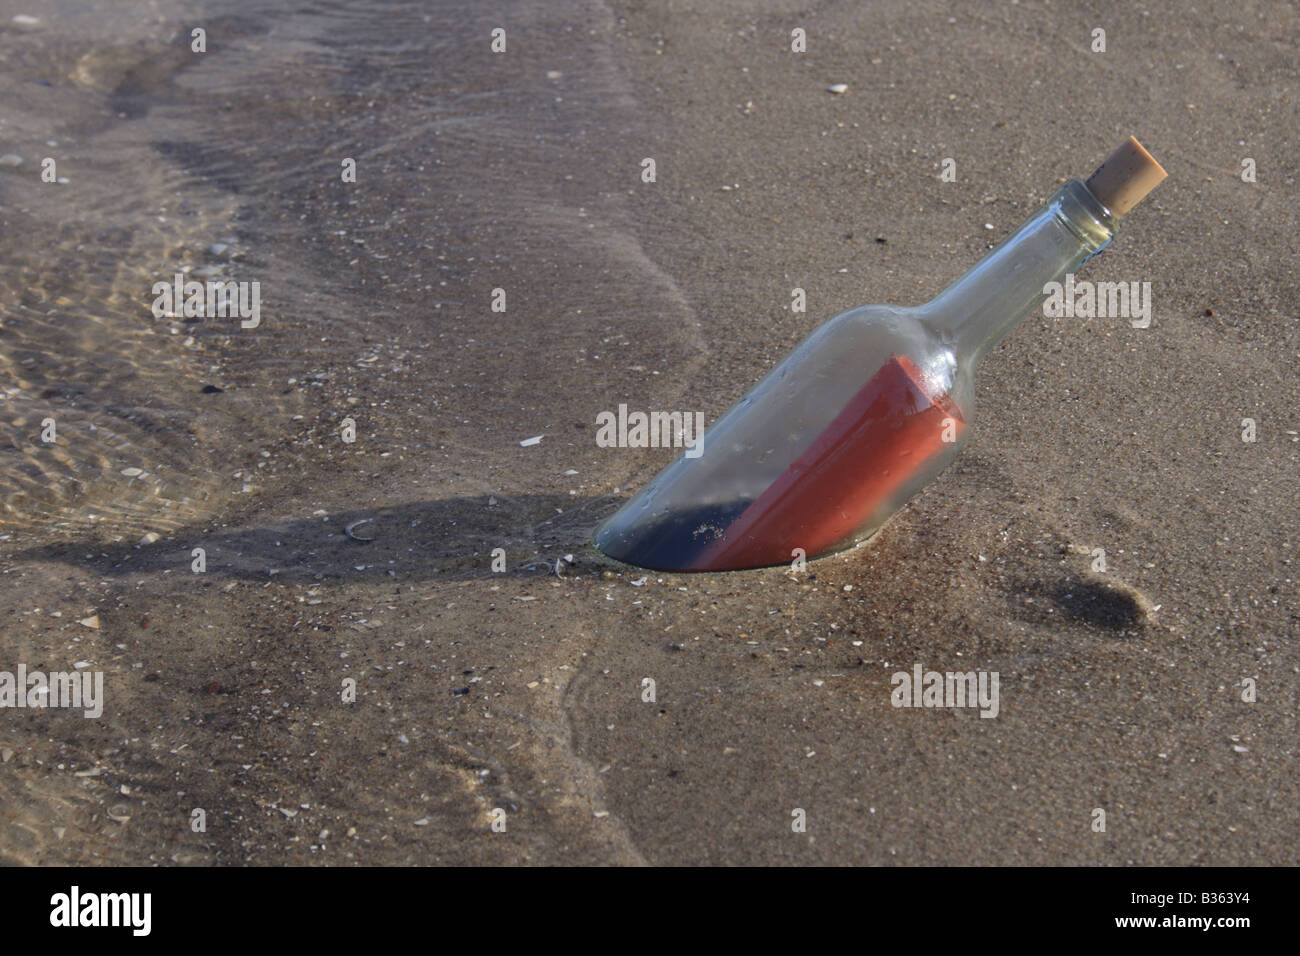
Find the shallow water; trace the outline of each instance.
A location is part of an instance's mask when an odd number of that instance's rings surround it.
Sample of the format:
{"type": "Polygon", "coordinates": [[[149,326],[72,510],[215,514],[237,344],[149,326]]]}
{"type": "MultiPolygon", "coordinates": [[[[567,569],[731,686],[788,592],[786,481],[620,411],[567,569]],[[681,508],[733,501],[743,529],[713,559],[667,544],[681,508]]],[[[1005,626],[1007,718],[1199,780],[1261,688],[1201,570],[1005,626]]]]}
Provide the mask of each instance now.
{"type": "Polygon", "coordinates": [[[399,409],[405,449],[478,444],[509,408],[535,418],[561,385],[574,422],[589,421],[600,374],[575,390],[571,371],[602,360],[587,343],[624,342],[654,316],[656,337],[670,354],[690,342],[674,290],[621,228],[616,179],[635,184],[635,159],[614,155],[613,137],[632,138],[625,84],[595,29],[609,30],[608,14],[594,4],[568,8],[561,19],[539,3],[511,7],[506,57],[487,49],[495,19],[453,3],[260,3],[216,16],[187,4],[66,4],[34,8],[41,25],[3,33],[7,113],[2,142],[23,164],[0,171],[5,216],[0,261],[1,368],[5,393],[0,489],[8,529],[124,540],[190,525],[265,489],[283,461],[355,409],[390,399],[386,376],[409,379],[426,408],[399,409]],[[154,318],[151,287],[179,272],[190,278],[260,282],[263,322],[254,330],[223,318],[154,318]],[[572,277],[583,272],[611,289],[571,301],[572,277]],[[207,53],[190,52],[186,32],[192,22],[206,25],[207,53]],[[40,161],[52,156],[64,183],[41,183],[40,161]],[[490,311],[494,288],[507,290],[506,313],[490,311]],[[356,160],[356,184],[342,182],[341,163],[356,160]],[[42,423],[54,419],[55,442],[41,441],[42,423]],[[593,33],[575,52],[570,35],[593,33]]]}
{"type": "MultiPolygon", "coordinates": [[[[513,4],[495,17],[451,2],[250,3],[231,14],[221,4],[56,2],[28,6],[38,25],[0,27],[0,80],[6,105],[0,148],[23,162],[0,170],[0,502],[0,536],[11,560],[4,604],[33,627],[12,633],[5,649],[19,661],[88,654],[108,668],[114,706],[90,733],[57,715],[28,714],[28,723],[72,763],[118,761],[133,790],[163,800],[172,772],[149,761],[135,766],[120,742],[151,726],[185,726],[171,708],[217,682],[199,676],[159,702],[138,678],[146,669],[170,683],[202,658],[209,627],[241,642],[257,632],[240,619],[249,602],[228,590],[278,580],[315,606],[323,582],[388,575],[482,579],[491,547],[504,543],[519,574],[545,574],[541,542],[583,543],[629,463],[610,458],[588,468],[590,422],[636,379],[664,404],[682,384],[651,370],[694,366],[702,353],[692,312],[631,235],[625,195],[639,183],[638,112],[610,46],[613,17],[601,4],[513,4]],[[261,324],[251,329],[230,318],[154,316],[152,286],[180,272],[188,278],[260,282],[261,324]],[[509,57],[490,52],[491,30],[505,17],[509,57]],[[203,545],[211,573],[188,577],[191,547],[203,545]],[[223,532],[253,510],[272,515],[253,531],[223,532]],[[191,52],[189,30],[207,28],[207,53],[191,52]],[[104,613],[99,634],[75,625],[92,610],[104,613]],[[44,156],[67,182],[40,182],[44,156]],[[147,593],[148,612],[114,620],[147,593]],[[355,541],[341,532],[364,516],[369,525],[355,541]],[[638,338],[651,344],[626,360],[618,354],[638,338]],[[342,181],[343,160],[356,160],[356,183],[342,181]],[[494,289],[506,290],[506,311],[492,311],[494,289]],[[543,445],[521,450],[520,440],[545,433],[543,445]],[[362,558],[347,551],[379,537],[362,558]],[[163,606],[182,615],[162,625],[163,606]],[[351,418],[357,441],[341,436],[351,418]]],[[[138,821],[121,844],[109,793],[47,777],[37,762],[6,785],[5,803],[16,808],[0,849],[10,861],[153,857],[159,821],[138,821]]],[[[152,744],[210,767],[222,747],[180,731],[152,744]]],[[[465,756],[450,741],[427,765],[457,791],[465,756]]],[[[246,831],[172,860],[228,859],[246,831]]],[[[468,806],[453,799],[437,826],[462,825],[468,806]]],[[[383,805],[383,789],[354,799],[383,805]]]]}

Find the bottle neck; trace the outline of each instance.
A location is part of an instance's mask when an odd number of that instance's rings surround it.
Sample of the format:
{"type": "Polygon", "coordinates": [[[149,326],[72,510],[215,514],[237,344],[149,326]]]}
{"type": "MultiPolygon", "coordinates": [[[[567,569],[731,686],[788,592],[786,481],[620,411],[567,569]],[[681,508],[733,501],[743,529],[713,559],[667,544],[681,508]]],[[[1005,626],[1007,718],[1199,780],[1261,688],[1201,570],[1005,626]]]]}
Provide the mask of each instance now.
{"type": "Polygon", "coordinates": [[[1107,245],[1117,232],[1118,220],[1076,179],[1065,184],[1028,220],[923,309],[928,323],[952,348],[958,361],[973,367],[1047,297],[1046,284],[1060,281],[1107,245]]]}

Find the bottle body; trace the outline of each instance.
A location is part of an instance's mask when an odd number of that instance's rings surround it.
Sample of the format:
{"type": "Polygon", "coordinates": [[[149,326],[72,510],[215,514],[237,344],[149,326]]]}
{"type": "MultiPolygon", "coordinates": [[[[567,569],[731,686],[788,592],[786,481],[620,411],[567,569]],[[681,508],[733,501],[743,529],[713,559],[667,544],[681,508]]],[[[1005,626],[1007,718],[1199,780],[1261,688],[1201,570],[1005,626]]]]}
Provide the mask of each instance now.
{"type": "Polygon", "coordinates": [[[596,543],[613,558],[663,570],[727,570],[792,562],[799,554],[811,558],[842,549],[874,533],[904,501],[949,463],[963,440],[969,411],[969,387],[956,382],[958,363],[912,309],[868,305],[839,314],[816,330],[706,432],[698,458],[679,457],[597,532],[596,543]],[[863,358],[875,356],[874,368],[864,368],[863,358]]]}
{"type": "Polygon", "coordinates": [[[1108,243],[1116,228],[1108,213],[1076,179],[1061,189],[1043,208],[936,299],[921,307],[865,306],[839,314],[816,330],[705,433],[700,447],[674,461],[596,532],[596,544],[613,558],[654,569],[686,571],[729,570],[788,563],[840,551],[874,535],[897,510],[950,463],[966,439],[973,412],[973,378],[978,361],[1045,297],[1044,284],[1059,280],[1108,243]]]}

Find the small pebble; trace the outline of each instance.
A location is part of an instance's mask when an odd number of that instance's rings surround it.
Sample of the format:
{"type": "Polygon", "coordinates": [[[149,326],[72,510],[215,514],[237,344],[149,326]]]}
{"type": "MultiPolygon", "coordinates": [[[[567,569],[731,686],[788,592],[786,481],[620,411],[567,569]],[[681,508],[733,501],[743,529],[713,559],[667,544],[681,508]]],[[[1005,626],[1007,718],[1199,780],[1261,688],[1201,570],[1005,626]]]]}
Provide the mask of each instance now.
{"type": "Polygon", "coordinates": [[[837,83],[828,87],[828,92],[838,95],[846,92],[848,88],[847,84],[841,83],[837,83]]]}
{"type": "Polygon", "coordinates": [[[21,157],[15,154],[8,153],[0,156],[0,167],[16,167],[21,165],[23,161],[21,157]]]}
{"type": "Polygon", "coordinates": [[[348,524],[344,529],[346,535],[354,540],[363,541],[374,541],[375,535],[361,535],[354,533],[354,529],[363,525],[371,523],[373,519],[366,518],[348,524]]]}

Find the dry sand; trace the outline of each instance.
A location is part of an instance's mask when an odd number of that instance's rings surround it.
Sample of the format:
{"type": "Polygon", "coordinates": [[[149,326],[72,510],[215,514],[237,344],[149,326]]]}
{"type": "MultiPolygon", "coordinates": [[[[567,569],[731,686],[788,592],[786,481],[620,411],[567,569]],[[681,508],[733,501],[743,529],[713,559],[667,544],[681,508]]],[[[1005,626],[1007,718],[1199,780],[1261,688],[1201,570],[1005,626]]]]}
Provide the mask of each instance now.
{"type": "MultiPolygon", "coordinates": [[[[10,371],[24,391],[9,476],[55,473],[30,440],[45,413],[113,424],[203,493],[134,499],[111,449],[93,458],[68,439],[77,492],[9,517],[0,584],[4,660],[56,671],[81,660],[105,673],[107,709],[98,721],[62,712],[0,711],[0,859],[18,863],[1297,864],[1297,408],[1296,13],[1289,5],[1242,3],[1151,9],[1030,3],[726,3],[523,5],[452,16],[453,4],[287,14],[271,3],[213,21],[213,51],[199,63],[166,59],[185,16],[105,37],[79,22],[0,34],[7,79],[76,87],[114,108],[78,139],[90,181],[110,174],[96,146],[205,221],[175,240],[136,233],[115,279],[140,306],[104,315],[107,327],[148,329],[147,289],[229,231],[243,252],[230,276],[264,283],[264,326],[253,332],[191,328],[197,354],[180,352],[181,335],[140,341],[175,366],[165,389],[129,374],[117,386],[126,414],[30,319],[60,295],[57,283],[5,282],[10,371]],[[665,575],[613,564],[589,545],[592,528],[668,461],[668,451],[596,448],[595,415],[612,408],[704,410],[710,422],[820,321],[863,302],[919,303],[938,293],[1070,177],[1084,174],[1133,132],[1171,172],[1082,278],[1153,283],[1154,322],[1030,317],[982,366],[974,439],[962,459],[866,546],[792,572],[665,575]],[[1000,673],[1000,712],[892,708],[890,675],[915,666],[1000,673]],[[337,183],[339,156],[359,156],[358,184],[337,183]],[[492,26],[508,28],[507,54],[486,52],[492,26]],[[788,310],[792,287],[808,290],[807,314],[788,310]],[[808,53],[789,52],[792,28],[808,31],[808,53]],[[1089,52],[1093,27],[1106,28],[1107,52],[1089,52]],[[206,548],[207,572],[191,573],[191,548],[206,548]],[[493,288],[507,289],[507,312],[488,309],[493,288]],[[656,159],[657,182],[640,182],[642,158],[656,159]],[[357,421],[357,442],[339,439],[342,417],[357,421]],[[1242,418],[1258,422],[1258,441],[1242,443],[1242,418]],[[1241,701],[1242,679],[1258,681],[1258,701],[1241,701]],[[1258,182],[1241,181],[1242,158],[1255,159],[1258,182]],[[12,358],[14,335],[38,361],[12,358]]],[[[33,160],[0,183],[39,222],[33,160]]],[[[94,232],[59,219],[64,253],[94,232]]],[[[87,278],[81,315],[101,301],[87,278]]],[[[4,256],[26,262],[11,232],[4,256]]]]}

